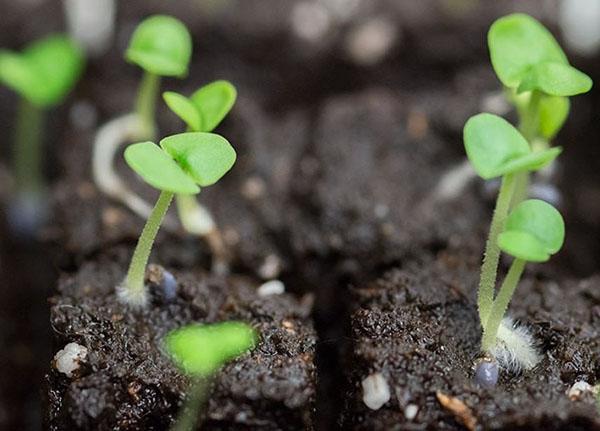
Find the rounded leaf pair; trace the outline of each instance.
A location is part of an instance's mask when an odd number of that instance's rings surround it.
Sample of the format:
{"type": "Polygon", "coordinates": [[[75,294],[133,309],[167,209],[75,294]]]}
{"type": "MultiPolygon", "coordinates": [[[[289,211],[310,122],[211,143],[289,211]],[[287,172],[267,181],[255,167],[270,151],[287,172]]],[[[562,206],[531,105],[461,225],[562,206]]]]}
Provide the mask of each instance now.
{"type": "Polygon", "coordinates": [[[512,173],[524,171],[536,171],[547,165],[561,153],[560,147],[537,152],[532,152],[530,145],[517,129],[501,117],[487,113],[483,113],[471,117],[467,122],[464,128],[464,143],[467,155],[477,173],[484,179],[489,179],[512,173]]]}
{"type": "Polygon", "coordinates": [[[125,56],[128,61],[138,65],[146,71],[162,76],[171,76],[182,77],[187,75],[192,51],[192,41],[189,32],[184,24],[176,18],[164,15],[156,15],[148,18],[138,25],[133,34],[125,56]]]}
{"type": "Polygon", "coordinates": [[[492,25],[488,34],[488,43],[493,67],[501,82],[507,87],[517,89],[518,92],[538,90],[549,95],[560,96],[571,96],[589,91],[592,85],[592,80],[585,74],[570,66],[567,57],[554,37],[540,22],[525,14],[513,14],[499,19],[492,25]]]}
{"type": "Polygon", "coordinates": [[[251,349],[256,345],[258,337],[256,331],[248,325],[241,322],[231,321],[219,323],[202,325],[192,325],[175,330],[168,334],[165,340],[165,346],[172,359],[179,368],[188,375],[203,377],[207,377],[213,374],[227,362],[237,357],[251,349]]]}
{"type": "Polygon", "coordinates": [[[84,64],[84,58],[82,50],[73,40],[64,35],[52,35],[31,44],[19,53],[4,50],[0,50],[0,81],[18,93],[32,104],[41,107],[47,107],[60,103],[75,85],[83,70],[84,64]]]}
{"type": "Polygon", "coordinates": [[[174,92],[167,92],[163,93],[163,98],[171,110],[185,122],[190,131],[207,132],[214,130],[230,111],[235,103],[237,96],[237,90],[229,81],[219,80],[202,87],[191,95],[189,98],[178,93],[174,92]]]}
{"type": "Polygon", "coordinates": [[[507,218],[504,229],[498,238],[498,244],[501,250],[517,258],[533,262],[544,262],[560,250],[564,242],[565,228],[562,216],[553,206],[541,200],[532,199],[524,201],[517,205],[507,218]]]}
{"type": "Polygon", "coordinates": [[[160,147],[152,142],[144,142],[130,145],[125,152],[125,159],[129,166],[149,184],[159,190],[183,194],[196,194],[200,192],[200,186],[206,186],[211,185],[218,181],[234,164],[236,157],[235,151],[226,139],[216,134],[196,132],[194,133],[184,133],[168,137],[160,141],[160,147]]]}

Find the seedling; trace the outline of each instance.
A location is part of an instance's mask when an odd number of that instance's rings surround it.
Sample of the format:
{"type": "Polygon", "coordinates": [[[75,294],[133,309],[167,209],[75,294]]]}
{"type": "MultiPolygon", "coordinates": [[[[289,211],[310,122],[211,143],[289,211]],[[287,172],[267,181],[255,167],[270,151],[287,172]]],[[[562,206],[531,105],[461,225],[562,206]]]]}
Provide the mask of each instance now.
{"type": "Polygon", "coordinates": [[[124,302],[134,306],[144,307],[147,303],[147,295],[144,283],[145,270],[154,240],[174,194],[194,195],[200,192],[200,186],[204,187],[216,183],[234,164],[236,157],[235,151],[226,139],[218,135],[209,133],[194,132],[170,136],[160,141],[160,147],[150,141],[130,145],[125,152],[125,159],[129,166],[146,182],[161,192],[156,204],[151,212],[135,249],[126,278],[119,290],[119,296],[124,302]]]}
{"type": "Polygon", "coordinates": [[[32,43],[20,53],[0,49],[0,82],[17,92],[21,96],[17,117],[15,133],[14,172],[16,183],[17,197],[24,205],[33,204],[31,210],[16,216],[15,222],[21,225],[26,234],[40,222],[33,219],[40,212],[39,201],[44,192],[44,184],[42,172],[42,138],[44,111],[62,102],[74,86],[82,73],[84,62],[82,51],[71,39],[64,35],[52,35],[32,43]]]}
{"type": "MultiPolygon", "coordinates": [[[[504,86],[507,99],[515,106],[519,120],[518,128],[533,150],[550,148],[550,142],[560,130],[566,121],[570,107],[569,97],[589,91],[592,85],[591,79],[585,74],[570,65],[565,54],[553,36],[540,22],[525,14],[511,14],[495,21],[488,32],[488,44],[492,65],[499,79],[504,86]]],[[[447,173],[441,180],[434,196],[440,200],[458,196],[469,181],[474,177],[474,173],[461,164],[447,173]],[[446,186],[451,181],[456,187],[446,186]]],[[[512,208],[528,196],[529,182],[529,171],[524,171],[516,175],[516,187],[511,204],[512,208]]]]}
{"type": "Polygon", "coordinates": [[[527,262],[547,262],[551,256],[559,251],[563,245],[565,232],[564,222],[561,215],[552,205],[540,200],[532,199],[521,202],[515,207],[507,218],[503,232],[498,236],[498,244],[501,250],[514,258],[510,268],[494,300],[487,318],[483,323],[482,350],[496,360],[503,366],[510,369],[533,368],[540,359],[531,337],[525,327],[515,327],[511,319],[505,319],[504,316],[527,262]]]}
{"type": "MultiPolygon", "coordinates": [[[[494,22],[488,33],[488,44],[493,67],[499,79],[505,87],[510,101],[515,105],[519,118],[519,129],[531,146],[548,148],[549,142],[559,131],[567,118],[570,106],[568,97],[584,93],[590,90],[593,81],[588,76],[570,65],[565,54],[554,37],[540,22],[525,14],[513,14],[501,18],[494,22]]],[[[517,175],[517,190],[513,202],[513,206],[527,197],[529,178],[528,171],[517,175]]]]}
{"type": "Polygon", "coordinates": [[[165,339],[166,349],[175,364],[187,375],[192,379],[192,385],[189,396],[172,431],[191,431],[197,428],[198,412],[208,396],[212,378],[222,366],[254,348],[258,340],[258,336],[255,330],[246,323],[231,321],[204,325],[192,325],[178,329],[169,333],[165,339]]]}
{"type": "MultiPolygon", "coordinates": [[[[237,97],[237,91],[233,85],[227,81],[219,80],[202,87],[192,94],[189,98],[175,92],[163,92],[163,99],[172,111],[185,122],[188,131],[205,132],[212,132],[231,110],[237,97]]],[[[226,251],[219,231],[208,209],[201,205],[194,196],[177,194],[176,201],[179,217],[183,226],[188,232],[205,237],[209,244],[212,251],[214,266],[218,271],[226,267],[226,251]]]]}
{"type": "Polygon", "coordinates": [[[149,137],[154,136],[156,128],[155,121],[156,100],[158,96],[161,76],[185,77],[188,72],[188,67],[192,51],[192,44],[191,37],[185,25],[174,17],[162,15],[156,15],[146,19],[138,26],[134,32],[125,56],[128,61],[141,67],[145,72],[139,88],[136,104],[136,111],[142,124],[142,127],[149,137]]]}
{"type": "Polygon", "coordinates": [[[467,156],[477,173],[484,179],[503,178],[493,215],[481,270],[478,294],[478,303],[479,315],[481,322],[486,322],[492,305],[500,252],[497,240],[504,227],[505,222],[515,190],[515,176],[522,172],[527,172],[539,170],[554,160],[561,151],[560,147],[533,152],[528,143],[518,130],[505,120],[498,116],[486,113],[482,113],[470,118],[467,122],[464,129],[464,142],[467,156]]]}
{"type": "Polygon", "coordinates": [[[134,113],[125,115],[109,121],[98,130],[94,143],[92,166],[94,179],[100,190],[113,198],[121,201],[141,217],[148,217],[152,206],[129,189],[115,170],[114,165],[115,155],[122,144],[155,138],[156,132],[155,113],[161,76],[184,77],[187,73],[192,50],[191,36],[183,23],[173,17],[161,15],[155,15],[144,20],[134,31],[125,55],[128,61],[141,67],[145,72],[138,89],[134,113]]]}
{"type": "Polygon", "coordinates": [[[192,94],[189,98],[178,93],[174,92],[167,92],[163,93],[163,97],[166,103],[172,111],[184,121],[187,126],[189,131],[210,132],[216,128],[230,111],[235,103],[237,96],[237,90],[230,82],[222,80],[218,80],[202,87],[192,94]]]}

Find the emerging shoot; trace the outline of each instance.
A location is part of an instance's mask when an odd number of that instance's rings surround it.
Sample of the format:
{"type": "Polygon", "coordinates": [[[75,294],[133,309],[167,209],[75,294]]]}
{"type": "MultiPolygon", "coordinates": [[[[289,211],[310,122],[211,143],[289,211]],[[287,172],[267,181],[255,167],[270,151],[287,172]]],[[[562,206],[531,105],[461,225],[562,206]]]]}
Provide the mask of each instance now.
{"type": "Polygon", "coordinates": [[[527,262],[547,262],[551,256],[559,251],[563,245],[565,232],[564,222],[559,212],[551,205],[541,200],[531,199],[522,202],[515,207],[507,218],[503,232],[498,236],[498,244],[501,250],[515,258],[495,298],[487,319],[482,325],[483,329],[482,350],[498,360],[500,364],[508,368],[518,369],[522,368],[529,369],[536,365],[539,359],[531,338],[526,330],[514,326],[510,320],[501,327],[507,309],[527,262]]]}
{"type": "MultiPolygon", "coordinates": [[[[592,81],[587,75],[571,66],[565,54],[554,37],[540,22],[525,14],[513,14],[501,18],[494,22],[488,33],[488,43],[492,65],[499,79],[505,87],[508,98],[516,107],[519,118],[519,129],[532,147],[548,148],[551,140],[560,130],[566,119],[570,106],[568,97],[588,92],[592,85],[592,81]]],[[[521,172],[516,179],[517,184],[512,206],[517,204],[528,196],[529,172],[521,172]]]]}
{"type": "MultiPolygon", "coordinates": [[[[212,132],[231,110],[237,98],[237,90],[229,81],[219,80],[202,87],[192,94],[189,98],[178,93],[172,92],[163,93],[163,100],[175,114],[185,122],[188,131],[205,132],[212,132]]],[[[194,196],[177,194],[176,201],[179,217],[184,228],[190,233],[204,237],[208,243],[212,252],[213,260],[213,268],[218,272],[223,272],[227,270],[227,252],[219,230],[207,208],[200,204],[194,196]]]]}
{"type": "Polygon", "coordinates": [[[114,168],[115,155],[122,144],[155,138],[156,133],[155,112],[161,76],[171,76],[182,77],[187,74],[192,48],[191,36],[183,23],[171,16],[157,15],[145,19],[134,31],[125,55],[127,61],[139,65],[145,72],[140,84],[135,105],[135,112],[111,120],[98,130],[94,142],[92,163],[94,180],[100,190],[115,199],[121,201],[142,218],[148,217],[151,211],[151,205],[128,188],[114,168]]]}
{"type": "Polygon", "coordinates": [[[174,92],[167,92],[163,93],[163,98],[165,102],[173,112],[185,122],[189,131],[210,132],[216,128],[230,111],[235,103],[237,96],[237,90],[230,82],[223,80],[218,80],[202,87],[192,94],[189,98],[178,93],[174,92]]]}
{"type": "Polygon", "coordinates": [[[17,92],[21,97],[18,110],[15,132],[15,145],[13,162],[17,196],[16,201],[17,207],[12,209],[12,223],[16,230],[29,236],[41,222],[40,216],[43,212],[44,185],[42,163],[42,145],[43,119],[45,110],[62,102],[75,85],[83,71],[84,61],[82,50],[70,39],[64,35],[52,35],[31,44],[19,53],[4,50],[0,50],[0,82],[17,92]]]}
{"type": "Polygon", "coordinates": [[[118,291],[122,300],[130,305],[144,307],[147,303],[147,294],[144,282],[145,270],[154,240],[174,194],[194,195],[200,192],[200,186],[204,187],[215,183],[233,166],[236,156],[235,152],[227,140],[217,134],[194,132],[170,136],[160,141],[160,147],[150,141],[130,145],[125,152],[126,163],[146,182],[162,192],[148,218],[133,255],[126,278],[118,291]]]}
{"type": "Polygon", "coordinates": [[[192,379],[192,386],[186,404],[182,409],[178,420],[172,428],[172,431],[191,431],[196,429],[200,409],[208,397],[212,378],[226,363],[244,354],[254,348],[258,340],[258,335],[252,327],[242,322],[231,321],[212,324],[199,325],[192,325],[172,331],[165,338],[166,349],[174,363],[187,375],[192,379]]]}
{"type": "Polygon", "coordinates": [[[464,142],[467,155],[476,172],[484,179],[502,177],[502,183],[494,211],[485,250],[478,291],[478,303],[479,315],[481,322],[486,322],[493,302],[493,297],[500,254],[500,249],[497,242],[500,234],[503,230],[515,189],[515,176],[520,173],[539,170],[554,160],[561,151],[560,147],[533,152],[524,137],[510,123],[498,116],[486,113],[482,113],[470,118],[467,122],[464,129],[464,142]]]}
{"type": "Polygon", "coordinates": [[[188,67],[192,51],[192,43],[190,34],[185,25],[174,17],[163,15],[155,15],[146,19],[138,26],[134,32],[125,56],[128,61],[141,67],[145,71],[139,88],[136,104],[136,110],[147,137],[153,137],[156,129],[155,118],[156,100],[158,96],[161,76],[185,77],[188,72],[188,67]]]}

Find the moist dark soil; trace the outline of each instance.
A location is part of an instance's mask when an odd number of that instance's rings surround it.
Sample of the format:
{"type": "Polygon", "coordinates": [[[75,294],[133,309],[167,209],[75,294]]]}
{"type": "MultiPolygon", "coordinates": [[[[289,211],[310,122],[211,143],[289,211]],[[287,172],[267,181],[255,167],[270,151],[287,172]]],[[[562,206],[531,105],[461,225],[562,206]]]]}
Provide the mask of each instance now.
{"type": "MultiPolygon", "coordinates": [[[[484,35],[493,19],[516,8],[546,19],[554,13],[536,1],[463,2],[430,0],[411,2],[384,0],[361,2],[353,18],[332,20],[332,29],[315,41],[302,40],[292,24],[293,9],[301,0],[234,0],[221,9],[199,9],[199,2],[119,2],[116,43],[108,53],[89,62],[85,77],[65,106],[52,114],[48,124],[48,142],[56,142],[56,158],[46,160],[54,181],[52,193],[53,218],[42,236],[56,248],[27,256],[28,262],[54,263],[64,272],[53,300],[54,352],[75,340],[91,350],[81,376],[71,380],[53,369],[47,377],[48,419],[53,429],[165,429],[177,412],[189,383],[168,364],[157,342],[167,330],[193,321],[204,322],[233,318],[248,319],[266,334],[258,350],[227,368],[218,379],[209,409],[209,428],[326,429],[342,426],[349,429],[453,429],[460,426],[435,398],[436,389],[463,400],[483,427],[513,429],[576,426],[578,413],[583,425],[596,426],[589,397],[578,403],[565,402],[564,392],[579,377],[596,384],[595,358],[593,278],[582,283],[567,277],[592,275],[600,265],[597,146],[589,145],[600,134],[591,114],[597,111],[597,94],[574,99],[571,119],[555,143],[565,146],[560,184],[568,230],[565,251],[547,266],[533,268],[510,311],[534,327],[546,355],[541,365],[549,373],[504,377],[496,394],[473,387],[470,368],[478,349],[479,330],[472,299],[492,199],[479,182],[471,182],[458,197],[446,201],[433,195],[441,175],[463,162],[462,129],[467,117],[488,108],[489,96],[501,89],[489,66],[484,35]],[[172,270],[179,282],[179,296],[172,305],[155,301],[148,312],[133,316],[114,300],[113,288],[121,279],[143,221],[98,191],[90,177],[92,140],[98,126],[131,109],[141,72],[121,59],[128,38],[140,18],[154,12],[173,13],[192,29],[195,51],[187,80],[165,79],[162,88],[188,94],[212,79],[230,79],[240,90],[236,107],[217,131],[230,139],[239,156],[234,169],[217,185],[204,189],[199,198],[214,213],[232,257],[231,277],[209,275],[210,253],[204,241],[186,236],[182,229],[161,229],[151,260],[172,270]],[[348,39],[366,20],[386,17],[396,24],[399,36],[387,58],[376,66],[359,65],[347,50],[348,39]],[[361,400],[360,380],[377,369],[385,372],[393,397],[380,411],[370,412],[361,400]],[[256,298],[255,289],[262,279],[281,278],[291,296],[256,298]],[[420,410],[410,423],[403,410],[413,402],[420,410]],[[302,298],[315,297],[312,313],[302,298]],[[538,378],[547,392],[531,387],[538,378]],[[292,319],[294,333],[282,322],[292,319]]],[[[41,371],[50,361],[45,300],[56,279],[52,271],[20,263],[22,255],[4,243],[1,276],[11,288],[0,291],[3,321],[20,323],[0,326],[5,351],[26,353],[1,360],[18,371],[1,380],[0,425],[36,429],[21,419],[38,410],[33,396],[41,371]],[[42,363],[13,361],[18,357],[43,358],[42,363]]],[[[40,0],[39,8],[2,0],[2,46],[15,48],[45,32],[64,28],[60,8],[55,0],[40,0]]],[[[121,160],[117,167],[130,186],[151,202],[157,195],[134,176],[121,160]]],[[[182,125],[162,106],[157,115],[162,136],[182,131],[182,125]]],[[[0,116],[11,119],[15,102],[12,94],[0,89],[0,116]]],[[[574,63],[595,77],[600,75],[596,65],[574,63]]],[[[9,135],[0,139],[10,148],[9,135]]]]}
{"type": "Polygon", "coordinates": [[[260,332],[260,342],[255,350],[226,366],[215,381],[207,406],[205,425],[211,429],[312,429],[315,408],[316,372],[314,363],[316,335],[309,318],[312,302],[311,297],[305,297],[299,302],[288,294],[261,297],[256,294],[256,282],[242,277],[218,277],[202,271],[173,271],[177,284],[177,297],[168,303],[160,299],[161,268],[154,267],[148,282],[153,293],[153,304],[145,311],[133,312],[116,300],[115,288],[123,279],[130,250],[116,249],[108,257],[85,263],[77,273],[62,277],[58,289],[59,294],[51,299],[51,324],[59,349],[71,341],[87,347],[88,353],[75,378],[70,378],[54,369],[48,374],[48,428],[54,430],[77,429],[111,430],[166,429],[173,420],[188,390],[188,382],[173,366],[161,347],[161,340],[168,331],[193,322],[212,322],[226,320],[241,320],[249,323],[260,332]]]}
{"type": "Polygon", "coordinates": [[[600,374],[600,313],[598,291],[600,284],[598,277],[582,280],[549,280],[526,275],[512,301],[509,314],[531,330],[543,355],[541,362],[533,370],[514,375],[502,370],[498,386],[492,390],[481,389],[473,380],[473,363],[479,352],[481,332],[474,302],[478,260],[455,251],[444,251],[435,256],[426,256],[389,271],[375,281],[356,286],[352,291],[354,302],[352,317],[352,352],[348,369],[349,387],[343,423],[345,428],[361,430],[473,429],[522,430],[600,430],[600,418],[595,397],[592,393],[584,393],[572,400],[566,393],[575,382],[584,381],[594,386],[600,374]],[[379,410],[371,410],[363,404],[361,381],[373,373],[381,373],[388,382],[391,399],[379,410]],[[460,400],[470,411],[458,420],[453,411],[443,408],[435,397],[438,392],[460,400]],[[465,426],[465,418],[472,420],[469,426],[465,426]]]}

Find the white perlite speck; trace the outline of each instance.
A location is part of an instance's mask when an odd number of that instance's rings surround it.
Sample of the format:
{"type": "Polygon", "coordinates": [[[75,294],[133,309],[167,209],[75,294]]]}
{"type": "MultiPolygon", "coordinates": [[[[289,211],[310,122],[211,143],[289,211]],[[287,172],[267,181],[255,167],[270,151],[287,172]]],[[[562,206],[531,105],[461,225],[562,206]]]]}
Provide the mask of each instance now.
{"type": "Polygon", "coordinates": [[[373,373],[364,379],[361,383],[363,391],[363,401],[367,407],[373,410],[377,410],[389,401],[391,395],[387,381],[381,373],[373,373]]]}
{"type": "Polygon", "coordinates": [[[272,280],[264,283],[258,287],[257,292],[258,296],[264,297],[266,296],[283,294],[285,291],[285,287],[284,283],[279,280],[272,280]]]}
{"type": "Polygon", "coordinates": [[[85,359],[87,357],[88,351],[86,347],[73,342],[68,344],[61,350],[56,353],[54,357],[54,365],[57,370],[70,378],[73,377],[73,373],[78,370],[81,364],[85,359]]]}
{"type": "Polygon", "coordinates": [[[417,415],[419,409],[417,405],[413,404],[408,404],[404,410],[404,414],[406,419],[410,421],[412,421],[417,415]]]}
{"type": "Polygon", "coordinates": [[[576,381],[572,386],[567,392],[567,395],[571,401],[580,400],[585,393],[594,393],[594,387],[585,381],[576,381]]]}

